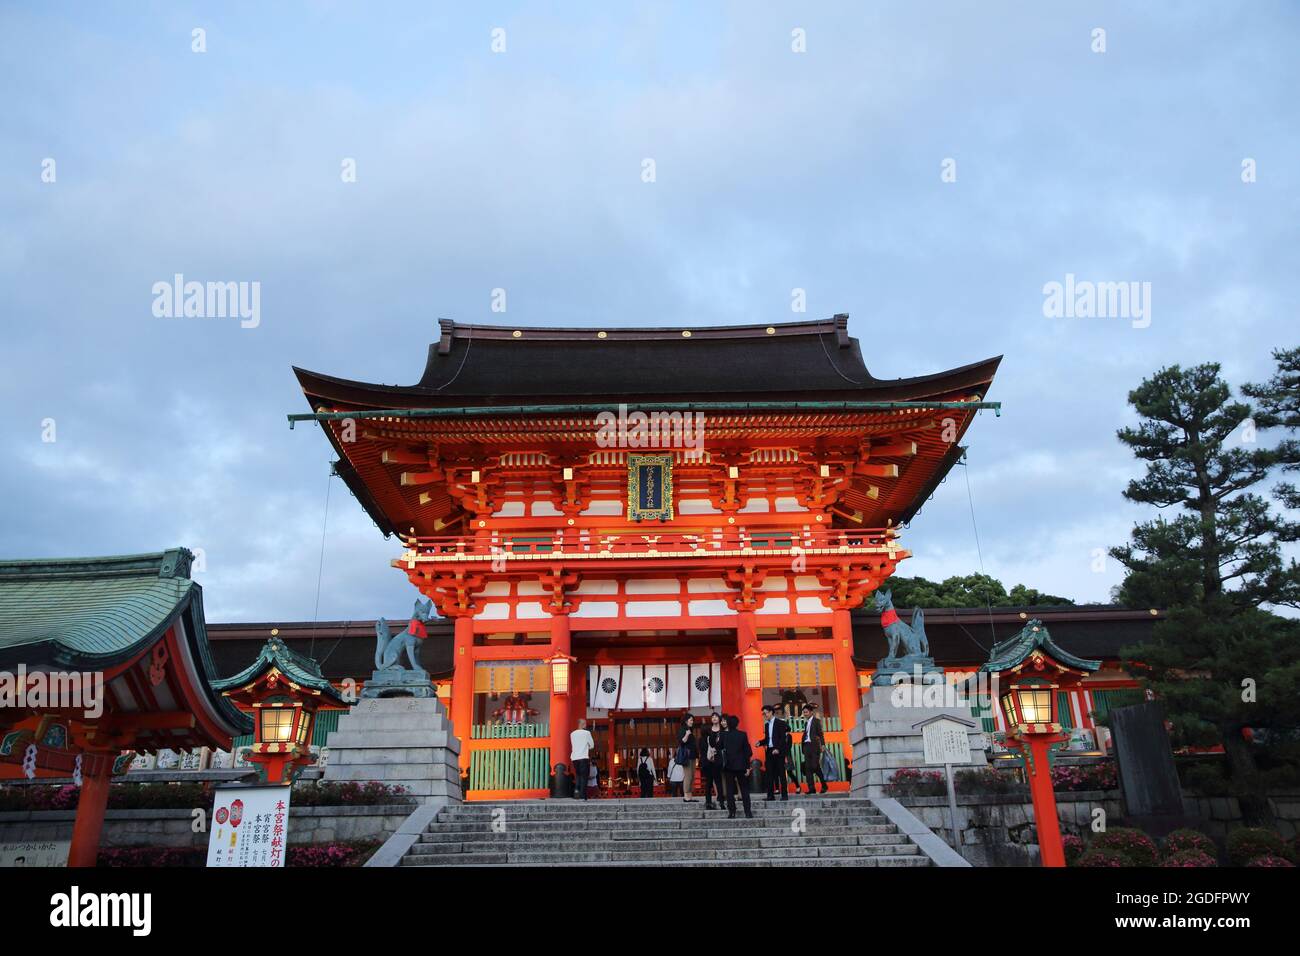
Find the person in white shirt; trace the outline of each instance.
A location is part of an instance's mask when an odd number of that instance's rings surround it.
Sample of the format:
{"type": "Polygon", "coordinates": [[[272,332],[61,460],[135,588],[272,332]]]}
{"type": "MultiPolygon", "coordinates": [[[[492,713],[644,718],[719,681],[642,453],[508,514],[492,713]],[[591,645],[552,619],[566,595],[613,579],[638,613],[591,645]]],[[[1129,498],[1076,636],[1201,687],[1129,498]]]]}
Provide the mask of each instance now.
{"type": "Polygon", "coordinates": [[[588,781],[590,774],[590,754],[594,746],[594,740],[587,728],[587,721],[580,717],[577,729],[571,732],[571,758],[575,791],[573,795],[574,799],[587,800],[588,781]]]}

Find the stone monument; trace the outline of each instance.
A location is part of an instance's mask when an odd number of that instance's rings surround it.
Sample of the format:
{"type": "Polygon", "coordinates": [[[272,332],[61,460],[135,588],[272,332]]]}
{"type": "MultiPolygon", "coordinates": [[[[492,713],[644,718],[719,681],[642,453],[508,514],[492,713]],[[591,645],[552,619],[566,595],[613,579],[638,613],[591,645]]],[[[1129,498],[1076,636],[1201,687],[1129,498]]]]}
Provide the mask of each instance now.
{"type": "Polygon", "coordinates": [[[447,711],[438,698],[391,697],[387,698],[362,698],[339,722],[328,741],[330,756],[322,778],[327,781],[378,781],[388,785],[405,787],[416,803],[460,802],[463,798],[459,768],[460,740],[454,735],[447,711]]]}
{"type": "Polygon", "coordinates": [[[327,781],[376,781],[405,788],[418,804],[459,802],[463,799],[459,763],[461,741],[454,735],[449,716],[419,659],[419,641],[427,635],[425,626],[433,614],[432,601],[417,601],[408,628],[393,636],[384,618],[377,621],[376,669],[355,704],[328,739],[329,760],[322,778],[327,781]]]}
{"type": "Polygon", "coordinates": [[[930,653],[921,610],[917,608],[910,625],[900,619],[893,606],[890,591],[884,589],[873,596],[887,643],[887,655],[879,661],[864,706],[859,710],[849,738],[853,755],[852,793],[856,796],[886,797],[885,786],[896,770],[908,768],[927,769],[923,726],[938,718],[953,718],[969,727],[970,767],[987,767],[986,742],[979,720],[975,718],[973,703],[962,690],[947,683],[942,669],[936,666],[930,653]]]}

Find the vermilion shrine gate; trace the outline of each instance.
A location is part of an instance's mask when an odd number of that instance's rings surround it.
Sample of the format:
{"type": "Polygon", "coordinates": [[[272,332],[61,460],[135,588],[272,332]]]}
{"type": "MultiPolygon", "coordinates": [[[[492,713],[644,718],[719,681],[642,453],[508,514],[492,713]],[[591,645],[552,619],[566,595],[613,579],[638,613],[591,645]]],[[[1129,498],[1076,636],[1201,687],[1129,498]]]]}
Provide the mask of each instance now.
{"type": "Polygon", "coordinates": [[[443,322],[419,383],[405,387],[370,384],[296,370],[312,411],[290,420],[318,420],[340,458],[335,469],[384,533],[399,536],[404,550],[392,563],[455,624],[455,663],[450,708],[473,798],[542,795],[548,767],[569,762],[568,737],[581,715],[593,722],[604,776],[613,781],[639,746],[669,747],[667,728],[685,713],[737,712],[748,732],[757,734],[763,702],[795,713],[804,700],[820,706],[831,751],[841,763],[860,694],[849,614],[908,556],[898,533],[963,453],[959,441],[985,401],[999,358],[913,379],[874,379],[842,314],[828,321],[695,329],[520,329],[443,322]],[[568,688],[552,686],[553,663],[572,660],[568,688]]]}

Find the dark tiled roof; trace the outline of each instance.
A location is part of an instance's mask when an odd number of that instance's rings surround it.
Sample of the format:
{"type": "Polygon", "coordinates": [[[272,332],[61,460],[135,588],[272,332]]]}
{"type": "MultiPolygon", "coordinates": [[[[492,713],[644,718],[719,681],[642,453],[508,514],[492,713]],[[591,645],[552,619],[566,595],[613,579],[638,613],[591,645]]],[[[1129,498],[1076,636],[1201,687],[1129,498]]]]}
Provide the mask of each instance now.
{"type": "Polygon", "coordinates": [[[183,549],[151,554],[89,558],[13,560],[0,562],[0,663],[23,663],[30,667],[48,665],[77,669],[95,669],[123,661],[158,638],[188,604],[199,587],[188,577],[191,554],[183,549]]]}
{"type": "Polygon", "coordinates": [[[1054,641],[1048,628],[1039,618],[1031,618],[1019,632],[1001,641],[991,649],[990,660],[981,668],[987,671],[1004,671],[1017,667],[1037,649],[1041,649],[1046,655],[1061,664],[1081,671],[1096,671],[1101,663],[1098,659],[1081,658],[1069,652],[1054,641]]]}
{"type": "Polygon", "coordinates": [[[416,386],[391,386],[358,382],[294,369],[308,397],[380,408],[512,404],[523,398],[554,401],[558,399],[717,401],[759,394],[764,400],[900,401],[941,396],[952,391],[988,388],[1000,357],[936,374],[900,379],[876,379],[867,369],[857,339],[847,334],[847,314],[829,320],[753,326],[629,329],[517,328],[463,324],[442,320],[442,339],[430,346],[425,370],[416,386]]]}
{"type": "Polygon", "coordinates": [[[255,660],[241,672],[230,677],[212,681],[213,689],[219,692],[235,690],[248,684],[273,668],[278,670],[294,683],[319,692],[332,703],[346,706],[346,701],[323,675],[317,661],[288,647],[285,643],[277,637],[267,640],[255,660]]]}
{"type": "Polygon", "coordinates": [[[111,557],[13,560],[0,562],[0,667],[45,667],[78,671],[102,670],[141,657],[174,626],[193,662],[195,691],[211,709],[212,718],[235,734],[247,732],[252,722],[210,685],[217,672],[206,631],[201,587],[190,579],[192,552],[178,547],[164,552],[111,557]]]}

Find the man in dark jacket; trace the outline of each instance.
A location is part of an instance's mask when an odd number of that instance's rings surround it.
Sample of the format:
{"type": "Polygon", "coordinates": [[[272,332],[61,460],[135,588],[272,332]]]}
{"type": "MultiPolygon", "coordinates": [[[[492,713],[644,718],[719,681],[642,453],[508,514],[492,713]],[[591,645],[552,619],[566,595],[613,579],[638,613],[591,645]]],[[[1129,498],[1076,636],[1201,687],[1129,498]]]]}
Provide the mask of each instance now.
{"type": "Polygon", "coordinates": [[[792,738],[790,732],[788,723],[783,719],[776,716],[774,708],[770,705],[764,705],[762,709],[764,721],[764,735],[757,743],[766,750],[766,758],[764,767],[767,789],[766,801],[772,801],[775,797],[775,789],[779,780],[782,801],[788,800],[788,782],[785,768],[792,738]]]}
{"type": "Polygon", "coordinates": [[[728,714],[724,719],[726,727],[722,734],[722,747],[723,775],[726,786],[728,818],[734,818],[736,814],[736,806],[735,797],[738,789],[741,794],[746,818],[753,818],[749,792],[748,780],[750,773],[750,763],[753,753],[749,742],[744,732],[740,729],[738,717],[728,714]]]}
{"type": "Polygon", "coordinates": [[[826,793],[828,789],[827,782],[821,768],[821,761],[825,740],[822,722],[809,705],[803,705],[802,714],[805,721],[805,726],[803,740],[801,745],[807,793],[811,794],[816,790],[815,777],[821,779],[821,793],[826,793]]]}

